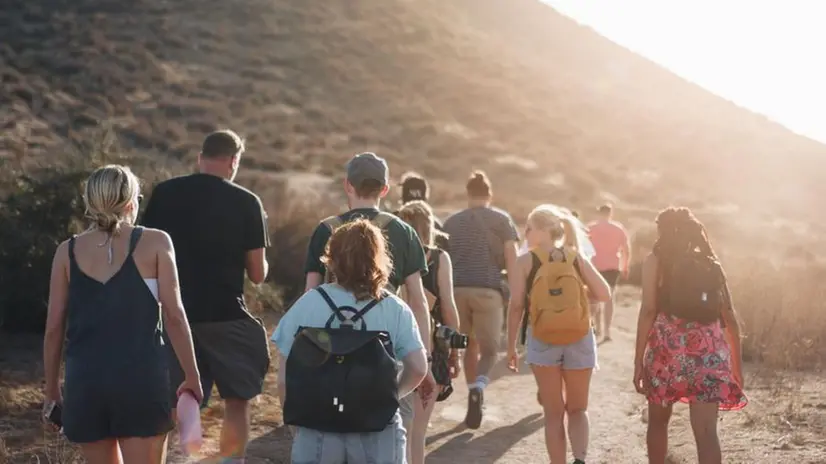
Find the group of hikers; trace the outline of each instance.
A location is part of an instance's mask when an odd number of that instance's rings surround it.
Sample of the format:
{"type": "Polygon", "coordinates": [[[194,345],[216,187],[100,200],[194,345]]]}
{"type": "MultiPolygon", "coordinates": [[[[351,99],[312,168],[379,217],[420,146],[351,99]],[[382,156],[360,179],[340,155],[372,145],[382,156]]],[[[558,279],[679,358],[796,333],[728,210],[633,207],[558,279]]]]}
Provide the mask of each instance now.
{"type": "MultiPolygon", "coordinates": [[[[425,436],[435,404],[452,396],[452,383],[463,372],[468,387],[466,427],[477,430],[483,422],[486,390],[503,347],[510,370],[520,370],[519,344],[524,344],[524,361],[533,372],[544,417],[546,447],[551,464],[567,463],[567,435],[575,463],[586,463],[589,438],[588,400],[592,371],[597,368],[597,337],[611,341],[614,287],[630,270],[630,248],[627,233],[613,218],[610,204],[598,209],[599,219],[585,226],[572,210],[547,203],[529,213],[522,235],[509,214],[492,206],[493,188],[485,173],[473,172],[466,185],[468,207],[440,222],[429,204],[429,185],[420,175],[408,174],[401,180],[402,206],[392,213],[379,208],[391,185],[387,162],[373,153],[360,153],[347,162],[344,185],[349,211],[322,220],[311,234],[305,265],[305,291],[286,311],[272,334],[277,360],[277,392],[293,436],[291,463],[425,463],[425,436]],[[500,347],[504,325],[507,346],[500,347]]],[[[225,129],[206,136],[198,160],[199,172],[157,184],[139,222],[140,182],[127,166],[109,165],[95,170],[86,182],[84,201],[91,228],[59,244],[53,261],[44,347],[45,391],[44,420],[54,422],[52,411],[60,406],[62,430],[92,464],[165,462],[168,433],[175,427],[174,408],[180,394],[191,393],[205,408],[214,385],[225,405],[218,453],[222,462],[244,462],[250,431],[250,402],[262,392],[271,360],[265,325],[247,310],[244,299],[244,276],[257,285],[267,278],[268,217],[258,196],[233,182],[245,147],[239,135],[225,129]]],[[[723,271],[701,223],[688,209],[671,207],[657,215],[658,240],[642,265],[642,301],[639,315],[633,383],[649,402],[647,443],[650,463],[666,463],[668,424],[674,402],[688,402],[700,464],[722,462],[717,430],[717,412],[745,407],[738,321],[723,271]]]]}

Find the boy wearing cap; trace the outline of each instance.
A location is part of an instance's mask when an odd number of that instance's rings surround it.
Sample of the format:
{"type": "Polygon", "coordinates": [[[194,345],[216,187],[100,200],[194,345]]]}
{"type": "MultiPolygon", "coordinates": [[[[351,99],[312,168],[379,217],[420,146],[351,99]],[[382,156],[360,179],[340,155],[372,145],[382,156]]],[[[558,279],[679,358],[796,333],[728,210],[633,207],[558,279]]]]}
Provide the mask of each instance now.
{"type": "MultiPolygon", "coordinates": [[[[408,297],[408,303],[414,314],[426,349],[430,351],[430,318],[423,286],[421,276],[427,269],[425,253],[417,234],[414,229],[394,215],[380,212],[379,208],[380,200],[387,195],[389,188],[389,171],[386,161],[373,153],[362,153],[356,155],[347,163],[344,187],[350,209],[346,213],[324,220],[317,226],[310,239],[305,267],[306,279],[305,291],[309,291],[322,283],[327,269],[321,261],[327,243],[335,226],[361,217],[376,222],[379,215],[385,215],[381,225],[387,238],[390,253],[393,258],[393,270],[390,277],[390,284],[395,288],[405,284],[408,297]]],[[[406,430],[412,418],[412,398],[408,396],[400,401],[400,410],[406,430]]],[[[423,397],[429,397],[436,385],[431,373],[420,385],[419,390],[423,397]]]]}
{"type": "MultiPolygon", "coordinates": [[[[183,301],[190,325],[206,403],[214,383],[225,403],[223,429],[221,434],[220,455],[226,458],[244,459],[249,433],[249,401],[261,393],[270,361],[267,337],[261,322],[248,313],[244,299],[244,275],[257,284],[265,280],[268,270],[265,249],[270,245],[266,214],[258,196],[233,182],[244,150],[244,141],[230,129],[210,133],[205,139],[198,158],[199,172],[165,181],[156,186],[147,205],[142,222],[145,226],[165,230],[170,236],[174,245],[183,301]]],[[[176,355],[169,349],[170,382],[174,393],[183,378],[176,355]]]]}

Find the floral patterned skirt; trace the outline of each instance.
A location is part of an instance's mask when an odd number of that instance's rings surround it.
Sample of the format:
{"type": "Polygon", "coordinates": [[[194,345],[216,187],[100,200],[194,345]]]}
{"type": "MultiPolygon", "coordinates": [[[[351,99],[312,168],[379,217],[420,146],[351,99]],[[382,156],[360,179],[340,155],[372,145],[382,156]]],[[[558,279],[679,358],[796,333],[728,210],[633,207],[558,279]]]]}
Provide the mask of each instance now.
{"type": "Polygon", "coordinates": [[[673,404],[679,401],[687,403],[719,403],[719,410],[738,410],[744,408],[748,401],[740,386],[736,383],[732,374],[730,348],[723,334],[723,330],[720,323],[704,324],[689,322],[659,313],[648,336],[647,346],[644,358],[644,367],[649,387],[647,397],[649,402],[664,406],[673,404]]]}

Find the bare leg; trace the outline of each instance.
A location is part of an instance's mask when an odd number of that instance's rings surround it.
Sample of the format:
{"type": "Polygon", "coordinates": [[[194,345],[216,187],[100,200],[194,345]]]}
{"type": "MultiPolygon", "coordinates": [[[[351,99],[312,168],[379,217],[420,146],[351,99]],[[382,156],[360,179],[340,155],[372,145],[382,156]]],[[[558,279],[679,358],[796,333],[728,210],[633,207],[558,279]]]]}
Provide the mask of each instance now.
{"type": "Polygon", "coordinates": [[[479,346],[475,339],[470,339],[464,354],[463,361],[463,368],[467,384],[471,384],[476,381],[477,373],[477,368],[479,361],[479,346]]]}
{"type": "Polygon", "coordinates": [[[545,423],[545,433],[546,447],[552,464],[565,464],[567,453],[566,436],[564,424],[565,407],[563,396],[563,380],[560,366],[535,366],[531,366],[535,377],[542,400],[545,423]]]}
{"type": "Polygon", "coordinates": [[[88,464],[121,464],[120,452],[119,450],[117,440],[105,440],[96,442],[84,444],[81,445],[82,453],[85,459],[88,464]]]}
{"type": "Polygon", "coordinates": [[[568,433],[574,458],[585,461],[589,442],[589,418],[587,412],[592,369],[579,369],[577,370],[563,370],[562,374],[566,399],[565,408],[568,418],[568,433]]]}
{"type": "Polygon", "coordinates": [[[166,460],[166,456],[167,434],[151,437],[144,438],[140,437],[129,438],[120,440],[120,447],[122,452],[124,464],[165,464],[166,460]]]}
{"type": "Polygon", "coordinates": [[[721,449],[717,432],[718,407],[718,403],[692,403],[690,406],[690,420],[695,439],[697,445],[698,459],[699,464],[722,464],[721,449]]]}
{"type": "Polygon", "coordinates": [[[435,401],[432,397],[426,409],[423,406],[420,396],[415,394],[414,403],[414,415],[412,428],[408,433],[408,440],[409,458],[410,464],[425,464],[425,440],[427,432],[427,427],[435,405],[435,401]]]}
{"type": "Polygon", "coordinates": [[[668,450],[668,427],[672,411],[672,406],[661,406],[648,402],[648,409],[647,445],[648,449],[649,464],[665,464],[668,450]]]}
{"type": "Polygon", "coordinates": [[[237,399],[225,399],[225,408],[220,440],[220,456],[228,458],[244,459],[249,435],[250,422],[249,401],[237,399]]]}

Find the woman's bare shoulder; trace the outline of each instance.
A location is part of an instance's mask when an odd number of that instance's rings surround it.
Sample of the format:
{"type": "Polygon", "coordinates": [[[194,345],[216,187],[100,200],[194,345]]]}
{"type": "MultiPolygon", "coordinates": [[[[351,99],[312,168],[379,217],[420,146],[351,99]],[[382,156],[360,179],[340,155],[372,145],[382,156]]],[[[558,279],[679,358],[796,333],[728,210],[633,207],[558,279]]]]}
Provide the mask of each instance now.
{"type": "Polygon", "coordinates": [[[172,248],[172,241],[170,236],[163,230],[151,228],[144,228],[142,238],[150,248],[160,251],[161,250],[167,250],[172,248]]]}

